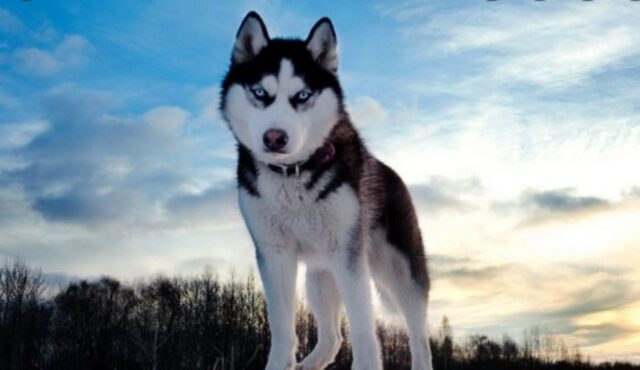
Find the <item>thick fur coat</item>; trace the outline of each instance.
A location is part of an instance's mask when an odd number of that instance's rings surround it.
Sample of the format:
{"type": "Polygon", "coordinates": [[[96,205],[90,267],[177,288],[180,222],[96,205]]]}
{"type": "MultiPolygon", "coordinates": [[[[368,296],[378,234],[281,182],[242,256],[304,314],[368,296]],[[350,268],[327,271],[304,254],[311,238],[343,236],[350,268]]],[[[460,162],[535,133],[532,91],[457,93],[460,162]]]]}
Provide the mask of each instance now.
{"type": "Polygon", "coordinates": [[[346,113],[337,73],[338,62],[336,33],[329,19],[324,18],[317,22],[306,40],[271,39],[261,18],[252,11],[242,21],[233,50],[231,66],[222,84],[221,111],[238,143],[237,183],[240,208],[255,245],[258,264],[266,298],[272,338],[267,369],[279,370],[300,369],[323,369],[334,360],[342,339],[338,328],[342,304],[348,316],[355,369],[370,370],[381,369],[380,350],[375,331],[370,281],[374,281],[379,290],[403,315],[407,324],[412,355],[412,369],[432,369],[426,318],[429,283],[426,259],[417,219],[408,190],[395,172],[370,154],[346,113]],[[296,364],[295,307],[295,284],[299,260],[307,265],[306,284],[308,302],[318,324],[318,344],[309,356],[296,364]]]}

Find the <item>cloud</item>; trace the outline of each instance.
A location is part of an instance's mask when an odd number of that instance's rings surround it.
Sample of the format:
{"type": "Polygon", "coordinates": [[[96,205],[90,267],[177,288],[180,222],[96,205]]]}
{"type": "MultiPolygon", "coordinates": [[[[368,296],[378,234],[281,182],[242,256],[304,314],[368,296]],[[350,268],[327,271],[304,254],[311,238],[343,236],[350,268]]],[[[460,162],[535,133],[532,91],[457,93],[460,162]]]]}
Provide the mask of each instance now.
{"type": "Polygon", "coordinates": [[[14,150],[19,149],[27,145],[36,137],[44,132],[48,129],[48,125],[46,121],[38,120],[40,121],[32,121],[17,123],[0,123],[0,153],[4,150],[14,150]]]}
{"type": "Polygon", "coordinates": [[[474,285],[479,283],[484,285],[484,282],[491,281],[504,277],[508,272],[513,271],[512,266],[507,264],[489,266],[483,265],[476,260],[468,257],[458,257],[440,254],[433,254],[428,256],[429,260],[429,267],[434,278],[435,284],[440,280],[445,280],[463,285],[470,284],[474,285]]]}
{"type": "Polygon", "coordinates": [[[469,199],[478,195],[482,190],[482,186],[478,179],[451,180],[441,176],[432,176],[428,182],[410,185],[409,189],[416,206],[418,210],[425,210],[431,213],[436,213],[443,210],[460,210],[472,208],[472,201],[469,199]]]}
{"type": "Polygon", "coordinates": [[[134,196],[135,192],[108,190],[103,194],[95,189],[84,189],[80,187],[73,187],[61,194],[50,196],[49,195],[37,197],[33,206],[36,211],[49,220],[67,222],[77,222],[89,224],[94,224],[105,221],[126,219],[138,206],[145,206],[134,196]]]}
{"type": "MultiPolygon", "coordinates": [[[[11,43],[0,43],[0,50],[5,49],[0,54],[0,65],[7,64],[14,70],[22,74],[42,77],[49,76],[78,67],[86,62],[87,54],[92,48],[88,40],[83,36],[76,34],[63,35],[45,23],[38,28],[22,34],[21,37],[10,38],[11,43]]],[[[0,32],[14,33],[21,31],[24,27],[21,21],[6,10],[0,8],[0,32]]],[[[0,99],[1,104],[6,99],[0,99]]]]}
{"type": "Polygon", "coordinates": [[[26,73],[31,73],[44,76],[53,74],[60,68],[59,61],[53,54],[48,51],[36,48],[22,48],[16,50],[12,55],[14,68],[26,73]]]}
{"type": "Polygon", "coordinates": [[[390,16],[400,22],[408,21],[416,18],[420,18],[433,13],[437,6],[432,3],[427,3],[420,1],[398,1],[394,2],[385,2],[379,3],[374,7],[380,14],[386,17],[390,16]]]}
{"type": "Polygon", "coordinates": [[[63,84],[42,94],[43,120],[0,125],[0,186],[7,183],[22,190],[30,209],[45,222],[76,225],[96,230],[125,230],[130,233],[145,230],[167,230],[239,225],[239,214],[236,204],[235,187],[231,186],[229,170],[222,171],[214,153],[209,153],[213,138],[202,137],[202,131],[191,132],[191,113],[177,106],[157,106],[135,116],[117,115],[111,113],[121,105],[120,99],[109,93],[63,84]]]}
{"type": "Polygon", "coordinates": [[[7,154],[0,153],[0,176],[4,172],[12,172],[17,170],[22,169],[28,166],[28,162],[24,159],[15,155],[7,154]]]}
{"type": "Polygon", "coordinates": [[[636,198],[640,199],[640,186],[634,186],[629,189],[624,191],[623,193],[623,197],[628,198],[636,198]]]}
{"type": "Polygon", "coordinates": [[[237,190],[235,184],[227,183],[222,183],[211,187],[199,193],[187,194],[180,194],[170,199],[166,202],[165,206],[171,217],[176,223],[190,225],[206,224],[222,226],[229,225],[240,225],[242,222],[237,204],[237,190]]]}
{"type": "Polygon", "coordinates": [[[161,215],[156,204],[176,192],[187,176],[187,170],[180,164],[190,147],[189,140],[182,137],[181,126],[189,115],[179,107],[157,107],[137,118],[116,117],[107,113],[117,104],[116,99],[102,92],[76,88],[70,85],[63,85],[44,94],[43,103],[47,125],[41,122],[3,127],[8,133],[4,145],[20,149],[19,154],[29,162],[28,166],[9,174],[9,179],[22,185],[33,200],[34,209],[48,220],[95,225],[105,222],[114,222],[120,224],[140,224],[151,223],[161,215]]]}
{"type": "MultiPolygon", "coordinates": [[[[26,197],[23,190],[19,186],[14,184],[5,186],[4,181],[2,181],[0,188],[0,226],[8,225],[9,227],[14,226],[16,222],[23,221],[28,218],[30,209],[30,203],[28,197],[26,197]]],[[[7,181],[2,176],[0,171],[0,180],[4,180],[7,181]]]]}
{"type": "Polygon", "coordinates": [[[83,37],[79,35],[67,35],[62,40],[59,45],[55,48],[54,53],[57,59],[63,61],[66,66],[75,66],[84,63],[85,59],[85,53],[90,46],[89,42],[83,37]]]}
{"type": "Polygon", "coordinates": [[[16,32],[22,30],[23,26],[22,22],[18,18],[13,15],[7,10],[3,8],[0,8],[0,32],[4,32],[11,33],[16,32]]]}
{"type": "Polygon", "coordinates": [[[410,189],[413,200],[419,209],[426,209],[430,211],[434,211],[447,208],[460,208],[463,204],[462,202],[449,192],[436,186],[430,185],[413,185],[410,189]]]}
{"type": "Polygon", "coordinates": [[[495,72],[500,78],[520,80],[550,87],[561,86],[570,86],[598,73],[638,54],[639,49],[634,47],[639,40],[635,37],[634,30],[627,27],[618,27],[593,37],[585,37],[581,40],[558,42],[546,50],[541,49],[515,56],[505,64],[501,63],[500,58],[492,62],[495,72]]]}
{"type": "Polygon", "coordinates": [[[632,281],[616,276],[605,276],[589,286],[580,289],[573,292],[567,304],[563,307],[548,314],[560,319],[571,318],[580,315],[584,315],[589,313],[614,309],[636,301],[638,298],[637,294],[637,289],[632,281]]]}
{"type": "Polygon", "coordinates": [[[255,266],[253,259],[247,260],[251,245],[242,225],[237,207],[235,190],[231,183],[235,150],[227,131],[202,120],[199,108],[211,102],[198,100],[191,110],[169,105],[152,106],[134,114],[122,94],[84,88],[66,82],[37,94],[31,99],[30,114],[38,119],[0,123],[0,256],[23,258],[47,271],[61,271],[78,276],[96,276],[102,274],[131,278],[148,274],[185,272],[197,267],[197,263],[182,265],[183,260],[214,258],[225,263],[202,262],[224,275],[234,265],[239,272],[255,266]],[[228,153],[218,153],[228,147],[228,153]]]}
{"type": "Polygon", "coordinates": [[[476,86],[460,92],[461,96],[454,102],[430,110],[422,107],[388,104],[383,106],[395,120],[394,124],[366,128],[373,152],[396,170],[410,184],[426,183],[433,175],[454,179],[476,177],[481,181],[488,197],[503,201],[519,196],[527,188],[542,189],[576,188],[578,192],[605,199],[615,198],[621,190],[638,184],[640,180],[636,172],[626,170],[633,167],[633,160],[640,152],[640,126],[633,124],[638,119],[631,102],[635,93],[626,90],[617,92],[622,99],[606,103],[586,96],[587,103],[562,100],[567,98],[543,98],[534,92],[524,93],[503,87],[485,94],[476,86]]]}
{"type": "MultiPolygon", "coordinates": [[[[568,228],[572,224],[579,224],[592,222],[605,224],[614,217],[619,217],[630,212],[637,204],[638,197],[634,193],[635,187],[621,190],[619,195],[612,199],[590,195],[581,195],[576,188],[564,188],[545,190],[537,190],[527,189],[523,191],[517,199],[502,201],[494,201],[489,208],[499,216],[503,217],[520,218],[520,223],[514,228],[529,227],[550,227],[558,223],[565,223],[568,228]]],[[[623,223],[619,223],[621,232],[625,227],[623,223]]]]}
{"type": "Polygon", "coordinates": [[[624,75],[637,67],[640,54],[640,20],[636,5],[630,2],[611,4],[595,3],[526,3],[515,5],[503,2],[483,3],[468,7],[423,4],[412,1],[377,6],[378,13],[392,20],[397,28],[400,42],[393,45],[394,60],[398,68],[385,73],[386,79],[380,85],[386,87],[401,86],[392,97],[380,102],[394,123],[369,129],[373,149],[411,184],[426,183],[432,175],[453,178],[477,177],[483,184],[487,201],[505,201],[519,196],[526,189],[551,189],[574,188],[580,193],[603,199],[614,199],[622,190],[640,182],[636,173],[627,170],[640,152],[637,106],[638,83],[624,75]]]}
{"type": "Polygon", "coordinates": [[[2,174],[17,171],[25,168],[29,165],[29,161],[19,152],[38,136],[45,132],[48,128],[48,122],[41,120],[35,120],[24,122],[7,122],[9,123],[0,122],[0,180],[2,180],[2,174]]]}
{"type": "Polygon", "coordinates": [[[188,117],[189,117],[189,113],[178,107],[162,106],[164,107],[156,107],[145,113],[143,118],[145,122],[158,130],[168,132],[166,133],[180,132],[188,117]]]}
{"type": "Polygon", "coordinates": [[[533,205],[543,210],[555,212],[568,212],[592,208],[597,206],[601,206],[609,204],[609,202],[601,198],[586,196],[578,196],[574,195],[575,189],[561,189],[557,190],[554,190],[525,194],[525,202],[533,205]]]}
{"type": "Polygon", "coordinates": [[[202,107],[197,118],[198,122],[212,123],[210,122],[222,121],[221,115],[219,111],[220,88],[216,85],[217,86],[211,86],[204,89],[196,95],[196,99],[197,103],[202,107]]]}
{"type": "Polygon", "coordinates": [[[638,277],[634,267],[617,266],[599,261],[587,263],[494,263],[476,258],[437,254],[430,256],[429,265],[433,277],[432,310],[448,315],[458,331],[499,335],[505,332],[517,337],[523,330],[533,326],[551,329],[552,333],[583,347],[599,345],[634,334],[633,311],[628,308],[640,302],[635,281],[638,277]]]}
{"type": "Polygon", "coordinates": [[[608,342],[634,332],[633,327],[623,316],[619,316],[619,320],[614,320],[597,323],[582,323],[584,317],[588,317],[604,312],[612,312],[615,319],[615,312],[622,312],[628,304],[638,303],[638,291],[633,282],[613,275],[602,276],[594,279],[593,276],[576,274],[569,280],[562,280],[556,283],[564,285],[572,284],[575,279],[584,278],[592,281],[589,286],[565,290],[562,297],[557,297],[560,307],[555,307],[543,304],[537,309],[517,312],[502,319],[509,321],[524,323],[536,323],[541,326],[554,328],[554,333],[572,338],[583,347],[594,346],[608,342]]]}
{"type": "Polygon", "coordinates": [[[471,268],[463,267],[447,271],[444,275],[447,278],[451,280],[455,280],[459,282],[467,284],[476,282],[480,279],[486,280],[489,279],[493,279],[498,276],[509,270],[509,266],[489,266],[491,267],[471,268]]]}
{"type": "Polygon", "coordinates": [[[635,330],[625,326],[616,324],[599,324],[601,325],[596,325],[574,326],[572,334],[578,338],[581,345],[584,346],[594,346],[615,341],[617,339],[628,336],[630,334],[635,334],[635,330]]]}
{"type": "Polygon", "coordinates": [[[634,3],[622,3],[612,4],[591,4],[587,6],[577,3],[549,3],[542,7],[531,4],[516,6],[508,4],[499,4],[488,11],[487,4],[454,11],[426,13],[424,18],[396,17],[407,25],[404,33],[415,40],[426,39],[430,46],[421,48],[427,51],[423,56],[434,57],[436,52],[448,54],[463,54],[468,57],[474,57],[487,71],[485,76],[505,82],[524,82],[542,86],[563,88],[575,85],[606,70],[620,68],[626,63],[633,63],[634,59],[640,52],[638,29],[640,18],[637,14],[634,3]]]}
{"type": "Polygon", "coordinates": [[[348,110],[354,123],[360,127],[365,127],[372,125],[387,123],[388,113],[386,109],[374,98],[367,96],[360,96],[349,106],[348,110]]]}
{"type": "Polygon", "coordinates": [[[61,40],[59,44],[52,49],[44,49],[32,47],[19,48],[13,51],[9,59],[14,69],[25,74],[31,74],[39,76],[48,76],[70,68],[78,66],[84,63],[86,59],[86,53],[90,46],[89,42],[83,37],[79,35],[67,35],[61,40]]]}

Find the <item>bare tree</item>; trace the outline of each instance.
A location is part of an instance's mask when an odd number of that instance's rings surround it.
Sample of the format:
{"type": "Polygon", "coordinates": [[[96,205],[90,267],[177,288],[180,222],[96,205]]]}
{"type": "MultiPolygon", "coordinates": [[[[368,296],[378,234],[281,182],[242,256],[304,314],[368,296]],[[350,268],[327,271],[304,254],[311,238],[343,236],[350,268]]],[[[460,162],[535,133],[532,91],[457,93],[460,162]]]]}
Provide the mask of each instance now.
{"type": "Polygon", "coordinates": [[[165,345],[176,331],[176,324],[181,313],[180,296],[180,292],[172,282],[165,278],[158,278],[149,285],[140,287],[137,293],[138,303],[134,311],[134,315],[135,325],[131,326],[130,336],[134,342],[143,353],[149,364],[150,370],[158,370],[160,349],[165,345]]]}
{"type": "Polygon", "coordinates": [[[76,368],[111,369],[132,362],[135,355],[130,353],[125,330],[131,325],[131,312],[136,303],[133,290],[123,286],[116,279],[104,277],[98,281],[94,282],[83,281],[71,284],[54,298],[55,309],[52,322],[53,330],[52,338],[54,355],[53,360],[56,367],[64,368],[65,364],[74,364],[76,368]]]}
{"type": "Polygon", "coordinates": [[[519,355],[519,351],[517,343],[506,334],[504,334],[502,342],[503,354],[503,358],[507,363],[511,363],[517,360],[519,355]]]}
{"type": "Polygon", "coordinates": [[[441,370],[447,370],[451,368],[451,364],[453,360],[453,331],[447,316],[443,316],[442,320],[441,327],[438,334],[439,344],[439,353],[442,360],[441,370]]]}
{"type": "Polygon", "coordinates": [[[51,313],[51,307],[40,303],[40,298],[44,290],[44,279],[40,270],[32,269],[21,261],[7,262],[0,270],[0,368],[12,370],[17,369],[31,368],[38,365],[40,361],[34,360],[41,358],[40,354],[44,350],[45,340],[48,335],[48,329],[47,322],[51,313]]]}
{"type": "MultiPolygon", "coordinates": [[[[52,370],[73,369],[112,370],[177,370],[186,369],[245,370],[263,369],[267,360],[269,333],[264,297],[252,274],[245,280],[232,279],[223,282],[207,272],[191,278],[159,278],[130,286],[111,278],[72,283],[53,298],[43,296],[44,280],[40,272],[29,268],[22,263],[8,263],[0,271],[0,370],[52,370]]],[[[524,331],[522,343],[518,344],[506,334],[499,341],[483,335],[473,335],[454,342],[452,325],[445,315],[438,333],[431,340],[435,370],[640,370],[640,366],[624,363],[606,363],[594,365],[582,355],[578,347],[568,347],[560,337],[534,327],[524,331]]],[[[409,338],[404,330],[379,320],[377,330],[386,369],[410,370],[409,338]]],[[[303,300],[299,304],[296,328],[300,341],[299,355],[309,352],[317,340],[316,323],[303,300]]],[[[352,360],[347,321],[343,314],[341,325],[342,336],[346,338],[330,370],[349,369],[352,360]]]]}

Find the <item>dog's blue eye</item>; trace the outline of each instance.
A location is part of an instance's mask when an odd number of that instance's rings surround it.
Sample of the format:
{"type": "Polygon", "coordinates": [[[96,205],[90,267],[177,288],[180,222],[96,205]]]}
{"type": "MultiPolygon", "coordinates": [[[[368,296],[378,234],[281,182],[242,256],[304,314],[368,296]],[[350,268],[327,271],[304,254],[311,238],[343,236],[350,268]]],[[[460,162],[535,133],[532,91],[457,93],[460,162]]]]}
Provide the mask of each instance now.
{"type": "Polygon", "coordinates": [[[250,89],[256,98],[261,99],[265,98],[267,95],[266,91],[264,88],[257,86],[250,89]]]}
{"type": "Polygon", "coordinates": [[[307,90],[302,90],[296,94],[296,100],[301,103],[305,102],[306,101],[310,98],[311,94],[311,92],[307,90]]]}

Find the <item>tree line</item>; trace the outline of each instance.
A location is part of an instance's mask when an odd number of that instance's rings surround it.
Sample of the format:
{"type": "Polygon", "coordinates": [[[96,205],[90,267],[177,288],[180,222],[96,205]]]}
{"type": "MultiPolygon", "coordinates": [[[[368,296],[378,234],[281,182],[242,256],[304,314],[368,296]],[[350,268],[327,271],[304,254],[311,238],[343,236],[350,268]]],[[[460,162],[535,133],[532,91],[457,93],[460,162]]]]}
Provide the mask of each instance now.
{"type": "MultiPolygon", "coordinates": [[[[105,277],[98,280],[73,282],[54,293],[48,292],[46,282],[41,272],[20,262],[10,262],[0,269],[0,369],[13,370],[33,369],[150,370],[206,369],[211,370],[241,370],[264,369],[270,340],[265,301],[255,277],[251,275],[243,280],[233,278],[224,282],[207,272],[194,277],[159,277],[126,285],[113,278],[105,277]]],[[[568,348],[561,340],[535,328],[525,331],[522,342],[518,343],[506,335],[500,340],[481,335],[474,335],[455,341],[449,320],[445,316],[440,327],[432,336],[431,343],[435,370],[499,369],[640,369],[640,366],[627,363],[611,363],[593,364],[582,356],[578,348],[568,348]]],[[[410,369],[410,352],[405,331],[379,322],[377,330],[383,353],[385,369],[410,369]]],[[[302,358],[312,350],[317,340],[315,320],[304,302],[300,300],[295,329],[299,339],[298,356],[302,358]]],[[[335,362],[329,369],[350,369],[351,358],[347,321],[343,318],[341,327],[344,341],[335,362]]]]}

